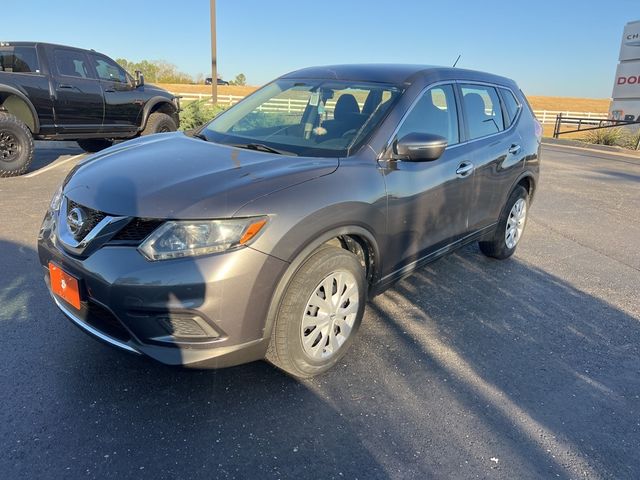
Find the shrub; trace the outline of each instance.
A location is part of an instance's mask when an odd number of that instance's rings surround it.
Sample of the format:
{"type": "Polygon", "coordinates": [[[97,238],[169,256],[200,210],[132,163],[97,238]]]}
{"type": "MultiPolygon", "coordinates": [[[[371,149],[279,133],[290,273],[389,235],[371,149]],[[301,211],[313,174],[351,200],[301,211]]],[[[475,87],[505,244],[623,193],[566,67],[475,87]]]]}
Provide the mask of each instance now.
{"type": "Polygon", "coordinates": [[[611,127],[613,128],[608,128],[588,131],[583,139],[583,141],[594,144],[615,146],[613,145],[619,145],[623,139],[625,135],[623,128],[619,127],[611,127]]]}
{"type": "Polygon", "coordinates": [[[631,149],[636,149],[640,141],[640,129],[638,129],[634,132],[629,129],[626,131],[621,145],[626,148],[631,149]]]}
{"type": "Polygon", "coordinates": [[[188,130],[197,128],[206,123],[212,119],[227,108],[219,105],[211,105],[208,100],[201,100],[197,101],[187,102],[183,103],[183,108],[180,114],[180,130],[188,130]]]}

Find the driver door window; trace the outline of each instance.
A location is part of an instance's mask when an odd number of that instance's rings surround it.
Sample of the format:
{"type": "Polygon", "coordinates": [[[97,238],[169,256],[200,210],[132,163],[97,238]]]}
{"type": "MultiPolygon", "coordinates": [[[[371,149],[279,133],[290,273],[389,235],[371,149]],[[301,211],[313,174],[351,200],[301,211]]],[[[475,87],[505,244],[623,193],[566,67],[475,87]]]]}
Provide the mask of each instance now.
{"type": "Polygon", "coordinates": [[[92,56],[92,62],[99,79],[103,81],[108,81],[121,86],[126,87],[130,87],[130,80],[125,71],[114,62],[111,61],[104,57],[100,57],[92,56]]]}
{"type": "Polygon", "coordinates": [[[454,91],[452,85],[439,85],[426,91],[414,106],[403,122],[398,132],[397,137],[399,139],[410,133],[426,133],[438,135],[447,139],[448,145],[459,143],[458,119],[454,91]]]}

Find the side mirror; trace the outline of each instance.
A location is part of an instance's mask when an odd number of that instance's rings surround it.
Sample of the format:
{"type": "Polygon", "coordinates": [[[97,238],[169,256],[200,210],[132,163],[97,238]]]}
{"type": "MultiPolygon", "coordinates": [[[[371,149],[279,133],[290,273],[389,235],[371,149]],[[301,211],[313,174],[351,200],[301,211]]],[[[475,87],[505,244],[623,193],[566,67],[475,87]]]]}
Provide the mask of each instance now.
{"type": "Polygon", "coordinates": [[[135,73],[135,86],[138,87],[144,86],[144,77],[143,73],[139,70],[136,70],[135,73]]]}
{"type": "Polygon", "coordinates": [[[433,134],[412,132],[408,134],[395,142],[393,147],[395,159],[418,162],[423,161],[432,161],[438,159],[443,153],[447,145],[447,140],[443,137],[433,134]]]}

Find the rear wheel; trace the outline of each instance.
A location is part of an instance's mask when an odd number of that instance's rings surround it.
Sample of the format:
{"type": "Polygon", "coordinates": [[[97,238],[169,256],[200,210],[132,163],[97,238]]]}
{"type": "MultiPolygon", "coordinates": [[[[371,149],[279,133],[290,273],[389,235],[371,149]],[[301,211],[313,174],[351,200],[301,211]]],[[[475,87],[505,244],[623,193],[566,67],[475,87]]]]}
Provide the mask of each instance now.
{"type": "Polygon", "coordinates": [[[26,172],[32,162],[34,150],[34,144],[32,135],[30,130],[23,122],[13,115],[5,113],[0,113],[0,177],[8,177],[21,175],[26,172]]]}
{"type": "Polygon", "coordinates": [[[499,222],[493,235],[489,240],[479,242],[479,246],[482,253],[490,257],[501,259],[505,259],[513,255],[524,231],[527,219],[529,200],[529,195],[526,189],[521,186],[517,186],[510,195],[501,215],[499,222]]]}
{"type": "Polygon", "coordinates": [[[159,112],[154,112],[149,115],[145,128],[141,133],[142,136],[161,133],[173,132],[177,130],[177,126],[173,118],[167,114],[159,112]]]}
{"type": "Polygon", "coordinates": [[[295,274],[285,292],[277,315],[267,356],[267,360],[293,376],[306,378],[323,373],[336,364],[349,348],[362,321],[366,299],[366,285],[365,274],[357,257],[348,251],[335,247],[324,247],[311,255],[295,274]]]}
{"type": "Polygon", "coordinates": [[[85,151],[89,153],[97,152],[107,148],[113,145],[113,141],[106,139],[84,139],[77,141],[78,145],[85,151]]]}

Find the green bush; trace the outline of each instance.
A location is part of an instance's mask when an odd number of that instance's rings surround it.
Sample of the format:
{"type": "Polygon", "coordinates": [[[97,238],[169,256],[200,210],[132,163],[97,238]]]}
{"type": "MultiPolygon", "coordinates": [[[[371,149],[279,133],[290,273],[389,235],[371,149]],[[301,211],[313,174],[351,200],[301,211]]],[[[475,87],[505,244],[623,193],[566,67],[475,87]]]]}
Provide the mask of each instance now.
{"type": "Polygon", "coordinates": [[[208,100],[200,100],[198,101],[184,102],[180,116],[180,130],[186,130],[195,129],[208,122],[221,112],[227,108],[219,105],[211,105],[208,100]]]}

